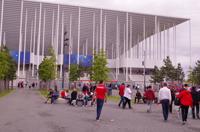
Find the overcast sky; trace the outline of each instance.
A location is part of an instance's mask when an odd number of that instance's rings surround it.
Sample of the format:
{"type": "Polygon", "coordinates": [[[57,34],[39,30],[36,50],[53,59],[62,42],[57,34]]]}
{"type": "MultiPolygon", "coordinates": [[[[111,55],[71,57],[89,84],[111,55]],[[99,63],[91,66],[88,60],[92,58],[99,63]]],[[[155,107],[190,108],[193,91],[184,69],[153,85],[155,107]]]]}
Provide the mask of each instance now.
{"type": "MultiPolygon", "coordinates": [[[[93,7],[99,8],[110,9],[126,11],[142,13],[146,13],[150,14],[167,16],[178,17],[189,18],[191,19],[192,37],[192,66],[198,58],[200,61],[200,51],[199,53],[200,47],[200,0],[38,0],[40,1],[44,1],[60,3],[64,3],[73,5],[77,5],[93,7]]],[[[178,28],[177,29],[177,62],[181,62],[186,71],[190,63],[189,58],[189,24],[190,23],[186,22],[176,27],[178,28]]]]}

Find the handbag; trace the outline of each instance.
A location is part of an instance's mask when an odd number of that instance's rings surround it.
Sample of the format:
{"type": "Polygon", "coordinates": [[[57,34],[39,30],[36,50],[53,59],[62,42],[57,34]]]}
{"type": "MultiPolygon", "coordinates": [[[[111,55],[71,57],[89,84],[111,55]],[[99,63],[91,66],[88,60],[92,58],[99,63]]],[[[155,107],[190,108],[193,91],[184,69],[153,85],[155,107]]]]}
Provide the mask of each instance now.
{"type": "Polygon", "coordinates": [[[175,98],[174,103],[174,105],[179,106],[180,106],[181,102],[180,104],[180,99],[179,98],[175,98]]]}

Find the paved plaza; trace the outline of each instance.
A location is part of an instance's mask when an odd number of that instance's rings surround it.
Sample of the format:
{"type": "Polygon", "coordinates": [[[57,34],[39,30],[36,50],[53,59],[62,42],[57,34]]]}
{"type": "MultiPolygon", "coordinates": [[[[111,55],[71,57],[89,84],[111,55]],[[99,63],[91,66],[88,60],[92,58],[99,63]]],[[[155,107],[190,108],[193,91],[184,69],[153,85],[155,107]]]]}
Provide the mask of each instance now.
{"type": "Polygon", "coordinates": [[[132,110],[127,109],[123,110],[118,107],[115,102],[107,102],[104,106],[100,122],[95,122],[95,107],[76,107],[70,106],[62,102],[53,105],[49,104],[44,104],[44,98],[42,98],[38,91],[34,90],[22,89],[18,89],[13,93],[7,96],[0,99],[0,132],[200,132],[200,120],[194,120],[189,117],[188,123],[183,126],[175,113],[170,116],[168,122],[164,122],[162,117],[161,110],[161,106],[157,104],[153,105],[153,113],[146,113],[146,106],[142,104],[134,104],[132,110]]]}

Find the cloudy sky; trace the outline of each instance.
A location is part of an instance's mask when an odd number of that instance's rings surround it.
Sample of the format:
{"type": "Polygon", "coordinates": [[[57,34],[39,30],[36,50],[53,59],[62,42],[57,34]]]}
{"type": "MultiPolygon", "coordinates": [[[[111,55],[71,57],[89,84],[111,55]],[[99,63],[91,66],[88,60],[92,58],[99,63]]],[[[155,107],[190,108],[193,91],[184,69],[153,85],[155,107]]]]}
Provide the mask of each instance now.
{"type": "MultiPolygon", "coordinates": [[[[189,18],[191,19],[192,43],[192,65],[194,65],[195,61],[200,58],[200,51],[199,53],[200,47],[200,0],[38,0],[40,1],[44,1],[60,3],[64,3],[73,5],[77,5],[93,7],[99,8],[110,9],[126,11],[142,13],[146,13],[150,14],[167,16],[178,17],[189,18]]],[[[186,22],[176,27],[178,28],[177,29],[177,62],[180,62],[183,66],[185,70],[187,70],[189,65],[190,65],[189,50],[189,24],[190,23],[186,22]]]]}

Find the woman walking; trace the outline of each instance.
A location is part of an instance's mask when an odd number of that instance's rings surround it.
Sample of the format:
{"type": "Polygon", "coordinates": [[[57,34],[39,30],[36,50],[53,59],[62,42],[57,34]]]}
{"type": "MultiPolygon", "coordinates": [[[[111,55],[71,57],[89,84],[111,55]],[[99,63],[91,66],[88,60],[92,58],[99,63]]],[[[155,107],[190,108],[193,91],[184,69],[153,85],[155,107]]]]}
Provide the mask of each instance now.
{"type": "Polygon", "coordinates": [[[124,94],[124,100],[123,105],[123,109],[125,109],[127,102],[129,106],[129,109],[133,108],[131,106],[131,101],[132,97],[130,96],[132,96],[132,92],[130,88],[130,85],[128,84],[125,89],[124,94]]]}

